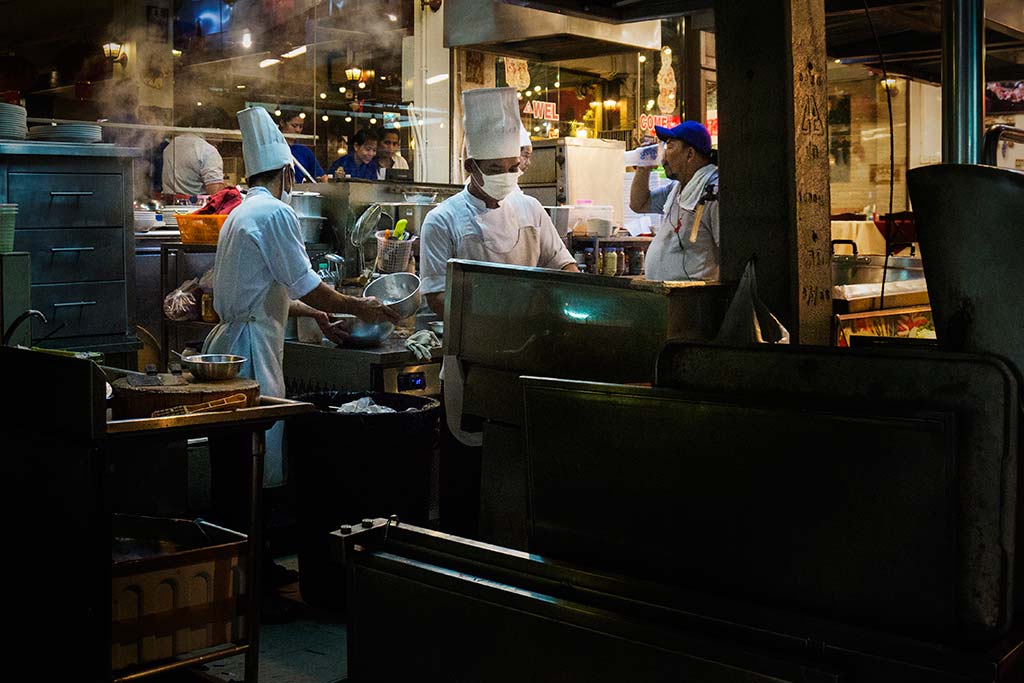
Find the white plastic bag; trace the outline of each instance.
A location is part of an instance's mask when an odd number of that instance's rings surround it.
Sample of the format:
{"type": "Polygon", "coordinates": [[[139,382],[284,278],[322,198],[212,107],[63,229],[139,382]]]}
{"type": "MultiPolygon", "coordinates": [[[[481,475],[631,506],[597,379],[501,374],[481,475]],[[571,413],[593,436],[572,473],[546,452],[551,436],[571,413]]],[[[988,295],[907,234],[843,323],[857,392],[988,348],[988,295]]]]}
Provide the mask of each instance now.
{"type": "Polygon", "coordinates": [[[747,265],[736,292],[727,310],[721,327],[715,339],[716,343],[741,345],[753,343],[788,344],[790,340],[789,332],[769,310],[757,295],[756,273],[752,259],[747,265]]]}
{"type": "Polygon", "coordinates": [[[201,296],[202,292],[196,279],[190,279],[165,296],[163,304],[163,311],[168,320],[177,321],[197,320],[201,318],[198,300],[201,296]]]}

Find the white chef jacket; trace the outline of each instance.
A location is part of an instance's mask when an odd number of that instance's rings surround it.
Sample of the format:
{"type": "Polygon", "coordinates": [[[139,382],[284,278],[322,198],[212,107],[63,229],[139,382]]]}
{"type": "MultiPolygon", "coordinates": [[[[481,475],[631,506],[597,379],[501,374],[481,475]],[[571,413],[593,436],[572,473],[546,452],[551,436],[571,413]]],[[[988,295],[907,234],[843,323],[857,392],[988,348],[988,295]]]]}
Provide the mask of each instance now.
{"type": "MultiPolygon", "coordinates": [[[[292,208],[279,200],[263,187],[254,187],[226,220],[219,236],[214,268],[214,308],[222,320],[206,338],[203,352],[241,355],[249,359],[243,366],[239,376],[259,381],[261,396],[285,397],[285,387],[282,363],[285,331],[290,300],[301,298],[318,286],[322,279],[312,270],[302,239],[298,220],[292,208]]],[[[279,421],[267,434],[264,485],[269,487],[282,484],[284,480],[282,441],[284,423],[279,421]]]]}
{"type": "Polygon", "coordinates": [[[498,209],[488,209],[484,203],[465,189],[440,204],[426,215],[421,230],[420,274],[423,294],[445,291],[447,260],[454,258],[476,260],[504,264],[559,269],[574,262],[547,213],[536,199],[520,192],[514,192],[500,202],[498,209]]]}
{"type": "MultiPolygon", "coordinates": [[[[467,259],[503,264],[559,269],[575,261],[563,243],[547,213],[536,199],[516,190],[500,202],[498,209],[488,209],[484,203],[465,189],[428,212],[421,228],[421,254],[420,267],[421,289],[424,294],[445,292],[447,261],[452,258],[467,259]]],[[[461,431],[461,423],[464,374],[456,356],[445,356],[442,371],[445,387],[445,404],[449,429],[462,443],[472,446],[482,445],[481,434],[461,431]]]]}
{"type": "MultiPolygon", "coordinates": [[[[408,170],[409,166],[407,161],[403,157],[396,153],[393,157],[394,164],[389,168],[393,168],[397,170],[408,170]]],[[[385,180],[388,168],[380,167],[378,170],[378,180],[385,180]]]]}
{"type": "Polygon", "coordinates": [[[214,146],[195,134],[183,134],[175,137],[163,151],[162,184],[163,192],[169,194],[183,194],[196,195],[204,193],[204,184],[224,182],[223,162],[222,157],[214,146]]]}
{"type": "Polygon", "coordinates": [[[706,201],[695,241],[690,241],[697,204],[707,185],[718,186],[718,171],[716,166],[708,165],[697,171],[685,187],[676,182],[651,191],[649,205],[651,213],[662,213],[662,221],[647,252],[645,262],[645,278],[652,280],[693,280],[718,281],[720,257],[719,209],[717,201],[706,201]]]}

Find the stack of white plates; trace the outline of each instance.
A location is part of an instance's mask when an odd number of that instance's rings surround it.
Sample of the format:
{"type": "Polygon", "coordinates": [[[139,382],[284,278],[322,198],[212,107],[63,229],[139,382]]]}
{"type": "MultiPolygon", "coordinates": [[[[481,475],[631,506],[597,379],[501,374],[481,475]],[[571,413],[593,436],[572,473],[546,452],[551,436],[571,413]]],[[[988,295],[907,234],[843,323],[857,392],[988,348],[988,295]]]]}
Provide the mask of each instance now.
{"type": "Polygon", "coordinates": [[[162,211],[163,215],[163,221],[167,229],[178,229],[177,214],[193,213],[199,206],[172,205],[163,207],[162,211]]]}
{"type": "Polygon", "coordinates": [[[28,132],[28,139],[55,142],[96,143],[102,140],[101,126],[95,124],[75,123],[36,126],[31,127],[28,132]]]}
{"type": "Polygon", "coordinates": [[[26,114],[26,109],[20,106],[4,103],[0,103],[0,138],[5,139],[16,139],[21,140],[25,139],[27,133],[26,114]]]}

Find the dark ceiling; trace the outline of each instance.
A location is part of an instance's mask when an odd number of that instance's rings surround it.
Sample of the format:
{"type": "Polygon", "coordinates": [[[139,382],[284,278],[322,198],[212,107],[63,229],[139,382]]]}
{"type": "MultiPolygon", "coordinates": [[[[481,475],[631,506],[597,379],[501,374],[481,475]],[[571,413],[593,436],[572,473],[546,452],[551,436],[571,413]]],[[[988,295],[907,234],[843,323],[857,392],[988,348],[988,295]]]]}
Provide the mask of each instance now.
{"type": "MultiPolygon", "coordinates": [[[[889,71],[938,84],[941,78],[941,0],[869,0],[871,14],[889,71]]],[[[617,23],[675,16],[710,10],[715,3],[711,0],[500,0],[505,3],[568,14],[600,18],[617,23]]],[[[826,0],[826,38],[829,57],[880,69],[878,51],[865,15],[863,0],[826,0]]],[[[986,81],[1024,80],[1024,27],[1013,28],[992,19],[990,11],[986,37],[986,81]]],[[[990,0],[986,6],[993,8],[1021,0],[990,0]]]]}

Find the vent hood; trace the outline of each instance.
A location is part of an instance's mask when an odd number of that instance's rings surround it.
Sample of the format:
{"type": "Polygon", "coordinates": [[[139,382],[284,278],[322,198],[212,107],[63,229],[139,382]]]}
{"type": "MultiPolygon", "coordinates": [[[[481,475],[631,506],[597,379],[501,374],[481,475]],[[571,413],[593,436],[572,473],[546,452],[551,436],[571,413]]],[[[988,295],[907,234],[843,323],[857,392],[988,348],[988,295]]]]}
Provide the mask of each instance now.
{"type": "Polygon", "coordinates": [[[494,0],[448,0],[444,6],[444,38],[446,47],[472,48],[481,51],[545,62],[601,56],[640,50],[657,50],[661,48],[660,23],[656,20],[617,25],[600,21],[507,4],[494,0]]]}

